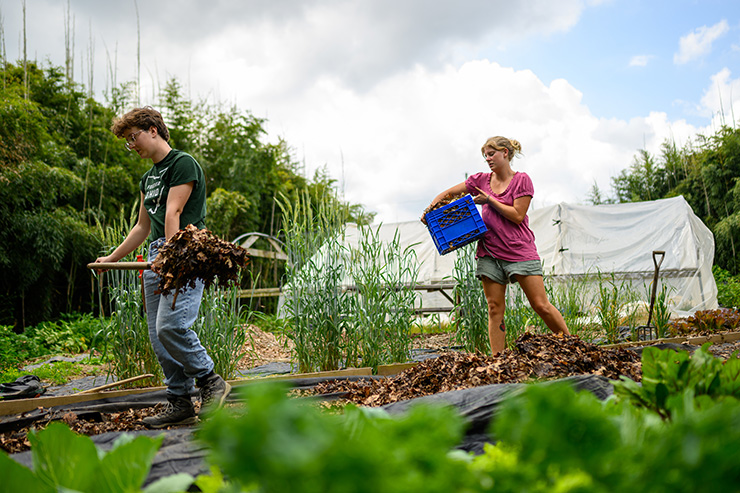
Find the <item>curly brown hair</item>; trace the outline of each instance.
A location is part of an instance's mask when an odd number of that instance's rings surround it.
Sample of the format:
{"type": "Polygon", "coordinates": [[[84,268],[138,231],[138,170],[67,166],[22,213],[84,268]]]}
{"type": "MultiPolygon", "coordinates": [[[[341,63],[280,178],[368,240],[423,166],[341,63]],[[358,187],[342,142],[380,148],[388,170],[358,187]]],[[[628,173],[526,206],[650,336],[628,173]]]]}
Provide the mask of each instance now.
{"type": "Polygon", "coordinates": [[[145,130],[155,127],[159,136],[163,139],[168,142],[170,137],[167,127],[161,114],[150,106],[146,106],[142,108],[135,108],[124,115],[120,118],[114,120],[110,130],[119,138],[123,138],[125,131],[134,128],[145,130]]]}

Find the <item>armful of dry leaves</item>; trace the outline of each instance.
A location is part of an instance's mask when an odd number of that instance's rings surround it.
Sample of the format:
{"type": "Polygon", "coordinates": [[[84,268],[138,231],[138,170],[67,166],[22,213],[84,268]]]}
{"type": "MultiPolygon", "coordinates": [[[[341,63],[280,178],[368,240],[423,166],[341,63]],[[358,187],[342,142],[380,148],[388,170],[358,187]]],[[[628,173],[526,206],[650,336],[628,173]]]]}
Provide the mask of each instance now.
{"type": "Polygon", "coordinates": [[[197,279],[201,279],[206,289],[215,284],[220,287],[226,287],[236,282],[238,278],[238,270],[248,265],[248,255],[246,249],[219,238],[207,229],[199,229],[189,224],[185,229],[178,231],[163,245],[151,266],[151,270],[160,276],[159,289],[165,295],[175,291],[175,297],[187,287],[194,287],[197,279]]]}

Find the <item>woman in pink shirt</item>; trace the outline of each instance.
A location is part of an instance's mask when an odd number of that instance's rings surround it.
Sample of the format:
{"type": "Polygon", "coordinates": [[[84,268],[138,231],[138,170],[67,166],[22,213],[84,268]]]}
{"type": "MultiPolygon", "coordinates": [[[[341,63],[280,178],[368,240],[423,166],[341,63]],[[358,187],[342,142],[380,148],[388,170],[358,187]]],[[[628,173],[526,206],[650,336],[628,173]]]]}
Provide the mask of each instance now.
{"type": "Polygon", "coordinates": [[[516,172],[510,167],[511,159],[522,150],[519,141],[498,136],[488,139],[481,150],[491,172],[474,174],[465,181],[446,190],[435,197],[430,208],[445,198],[466,193],[473,195],[475,203],[482,205],[482,218],[488,230],[479,241],[476,254],[477,264],[476,276],[481,279],[488,307],[488,328],[491,350],[494,355],[505,349],[505,327],[504,320],[506,284],[518,282],[534,310],[554,333],[570,334],[561,314],[550,302],[545,291],[542,268],[528,220],[527,213],[534,191],[532,182],[528,175],[522,172],[516,172]]]}

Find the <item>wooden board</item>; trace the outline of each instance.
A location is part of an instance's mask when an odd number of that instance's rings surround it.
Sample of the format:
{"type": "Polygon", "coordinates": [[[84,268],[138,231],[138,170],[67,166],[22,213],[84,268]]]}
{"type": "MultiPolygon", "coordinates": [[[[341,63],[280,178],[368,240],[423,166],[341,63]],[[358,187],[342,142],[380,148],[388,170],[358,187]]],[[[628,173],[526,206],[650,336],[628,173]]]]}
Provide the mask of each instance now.
{"type": "MultiPolygon", "coordinates": [[[[65,405],[143,393],[166,389],[162,386],[112,391],[104,391],[57,396],[52,396],[23,399],[0,401],[0,416],[14,415],[34,410],[40,407],[47,408],[65,405]]],[[[229,383],[236,387],[254,382],[276,380],[287,380],[307,378],[325,377],[358,376],[372,375],[372,368],[368,367],[332,371],[309,373],[277,375],[245,379],[229,380],[229,383]]]]}
{"type": "Polygon", "coordinates": [[[715,334],[707,336],[666,338],[635,342],[629,342],[600,346],[604,348],[620,348],[647,346],[657,344],[665,343],[688,344],[696,346],[700,346],[708,342],[717,344],[733,342],[740,340],[740,332],[725,333],[715,334]]]}

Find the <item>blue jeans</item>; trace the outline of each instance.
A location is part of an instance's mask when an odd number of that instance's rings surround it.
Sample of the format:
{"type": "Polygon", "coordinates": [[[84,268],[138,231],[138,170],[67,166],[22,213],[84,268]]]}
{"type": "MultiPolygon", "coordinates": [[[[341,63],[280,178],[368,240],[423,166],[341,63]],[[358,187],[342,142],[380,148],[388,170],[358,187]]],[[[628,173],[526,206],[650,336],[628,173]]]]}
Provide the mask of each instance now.
{"type": "MultiPolygon", "coordinates": [[[[168,394],[176,396],[189,396],[194,386],[194,379],[205,377],[213,370],[214,364],[199,340],[197,335],[191,328],[197,318],[204,288],[203,284],[199,279],[194,288],[188,288],[178,294],[174,310],[172,307],[174,292],[167,295],[157,294],[160,277],[150,270],[144,270],[143,276],[146,298],[147,320],[150,340],[164,374],[168,394]]],[[[165,243],[164,237],[150,243],[148,259],[149,263],[155,259],[161,246],[165,243]]]]}

